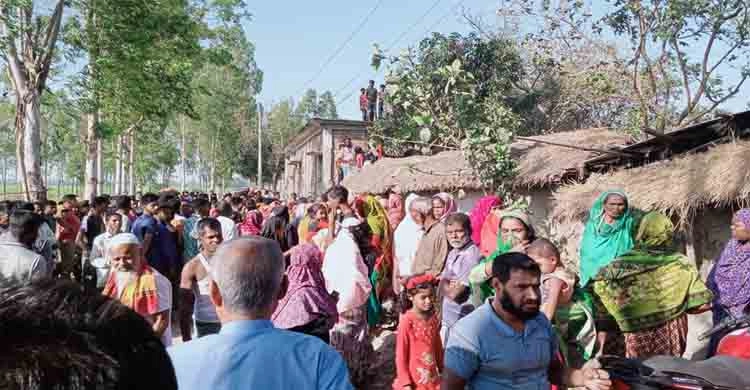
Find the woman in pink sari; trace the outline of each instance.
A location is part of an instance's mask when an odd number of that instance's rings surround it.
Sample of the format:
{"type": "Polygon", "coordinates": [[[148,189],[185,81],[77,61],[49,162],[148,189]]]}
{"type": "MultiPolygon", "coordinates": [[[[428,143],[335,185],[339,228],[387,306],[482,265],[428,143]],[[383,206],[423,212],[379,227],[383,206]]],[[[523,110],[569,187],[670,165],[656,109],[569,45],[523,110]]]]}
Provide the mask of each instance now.
{"type": "Polygon", "coordinates": [[[388,208],[387,206],[388,219],[393,232],[404,218],[405,214],[404,205],[402,196],[396,193],[391,192],[388,198],[388,208]]]}
{"type": "Polygon", "coordinates": [[[480,199],[470,213],[470,217],[472,230],[472,239],[476,245],[481,247],[482,237],[482,230],[484,223],[493,210],[496,208],[502,207],[502,200],[499,196],[485,196],[480,199]]]}

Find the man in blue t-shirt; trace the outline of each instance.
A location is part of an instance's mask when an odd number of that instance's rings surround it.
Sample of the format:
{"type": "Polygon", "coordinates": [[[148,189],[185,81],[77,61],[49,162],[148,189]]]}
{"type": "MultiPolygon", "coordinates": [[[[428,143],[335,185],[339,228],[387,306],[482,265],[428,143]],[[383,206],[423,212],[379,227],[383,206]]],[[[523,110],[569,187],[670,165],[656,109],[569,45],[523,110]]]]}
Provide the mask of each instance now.
{"type": "Polygon", "coordinates": [[[159,207],[157,194],[147,193],[142,196],[140,202],[143,212],[133,223],[131,232],[141,241],[144,255],[151,266],[158,262],[158,248],[159,232],[157,222],[154,216],[157,212],[159,207]]]}
{"type": "Polygon", "coordinates": [[[541,299],[540,286],[541,268],[526,254],[512,252],[497,257],[493,262],[491,283],[497,295],[488,299],[486,303],[459,321],[452,327],[445,354],[442,390],[464,390],[467,385],[473,390],[500,389],[550,389],[550,383],[570,387],[585,387],[591,390],[606,390],[612,386],[607,371],[590,368],[580,370],[565,368],[557,358],[557,346],[551,324],[540,310],[541,299]]]}

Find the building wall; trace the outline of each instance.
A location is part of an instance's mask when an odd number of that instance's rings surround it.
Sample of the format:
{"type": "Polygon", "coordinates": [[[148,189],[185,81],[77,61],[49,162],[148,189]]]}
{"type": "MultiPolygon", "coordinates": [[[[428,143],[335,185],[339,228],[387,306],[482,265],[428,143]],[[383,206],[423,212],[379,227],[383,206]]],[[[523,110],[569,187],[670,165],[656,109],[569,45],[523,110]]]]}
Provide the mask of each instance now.
{"type": "Polygon", "coordinates": [[[317,190],[315,177],[320,175],[316,175],[316,166],[315,162],[316,156],[321,150],[321,134],[312,137],[287,156],[286,160],[285,189],[286,194],[294,192],[300,195],[308,195],[313,193],[317,190]],[[289,161],[300,161],[302,165],[291,165],[289,161]]]}

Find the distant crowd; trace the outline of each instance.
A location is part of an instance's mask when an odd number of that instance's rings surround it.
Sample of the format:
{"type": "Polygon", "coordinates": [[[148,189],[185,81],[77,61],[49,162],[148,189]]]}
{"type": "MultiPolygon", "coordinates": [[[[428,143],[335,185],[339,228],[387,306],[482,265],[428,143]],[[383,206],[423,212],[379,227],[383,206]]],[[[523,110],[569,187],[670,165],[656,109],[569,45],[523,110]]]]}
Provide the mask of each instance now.
{"type": "Polygon", "coordinates": [[[378,119],[382,119],[389,114],[390,109],[387,105],[387,98],[386,85],[382,84],[376,89],[374,80],[370,80],[367,88],[361,88],[360,91],[359,106],[362,113],[362,120],[372,122],[378,119]]]}

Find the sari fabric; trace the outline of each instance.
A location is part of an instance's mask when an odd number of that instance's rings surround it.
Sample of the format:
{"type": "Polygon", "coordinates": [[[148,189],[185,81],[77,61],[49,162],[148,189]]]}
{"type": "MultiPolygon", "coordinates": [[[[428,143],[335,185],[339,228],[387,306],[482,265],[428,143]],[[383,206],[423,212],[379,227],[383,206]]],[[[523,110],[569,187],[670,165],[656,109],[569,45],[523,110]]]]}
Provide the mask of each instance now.
{"type": "MultiPolygon", "coordinates": [[[[411,270],[419,243],[424,233],[422,227],[416,223],[408,212],[407,212],[404,218],[395,230],[394,235],[394,252],[395,262],[397,266],[401,277],[406,277],[411,276],[411,270]]],[[[406,200],[406,210],[408,211],[412,202],[419,197],[415,194],[410,194],[406,200]]]]}
{"type": "Polygon", "coordinates": [[[593,291],[622,332],[636,332],[660,326],[685,314],[690,310],[701,306],[711,301],[712,295],[700,278],[696,269],[685,257],[674,249],[672,234],[674,227],[668,217],[660,213],[653,212],[646,215],[641,222],[637,236],[635,247],[600,270],[593,280],[593,291]]]}
{"type": "Polygon", "coordinates": [[[376,258],[373,271],[370,277],[373,288],[372,294],[368,308],[368,319],[371,325],[375,325],[379,320],[381,309],[381,303],[392,279],[393,263],[392,233],[386,212],[375,196],[367,195],[361,203],[361,214],[366,220],[372,234],[371,244],[376,250],[376,258]]]}
{"type": "Polygon", "coordinates": [[[398,194],[390,193],[388,200],[388,211],[387,209],[389,224],[394,231],[404,218],[405,216],[404,204],[402,196],[398,194]]]}
{"type": "Polygon", "coordinates": [[[327,289],[331,293],[338,292],[337,310],[339,314],[362,307],[366,304],[372,289],[371,283],[367,276],[368,271],[353,235],[347,228],[359,224],[355,218],[347,218],[342,223],[342,228],[331,245],[327,248],[322,269],[327,289]]]}
{"type": "MultiPolygon", "coordinates": [[[[722,307],[727,308],[734,317],[742,316],[744,308],[750,304],[750,243],[743,243],[732,238],[727,244],[715,264],[708,278],[709,286],[714,293],[715,321],[720,320],[724,315],[722,307]]],[[[736,213],[736,218],[744,224],[746,228],[750,228],[750,209],[742,209],[736,213]]]]}
{"type": "Polygon", "coordinates": [[[444,222],[450,214],[457,212],[457,205],[453,196],[450,194],[443,192],[433,195],[433,199],[437,198],[441,200],[444,204],[444,213],[441,217],[439,221],[444,222]]]}
{"type": "Polygon", "coordinates": [[[494,207],[502,205],[502,199],[496,196],[487,196],[480,199],[470,213],[470,218],[472,230],[472,239],[476,245],[481,247],[483,225],[492,211],[494,207]]]}
{"type": "Polygon", "coordinates": [[[613,260],[631,250],[634,246],[633,233],[637,225],[635,216],[628,204],[623,215],[610,225],[604,222],[604,202],[609,195],[620,195],[627,201],[626,195],[620,191],[608,191],[601,194],[592,207],[584,231],[580,249],[580,285],[585,286],[597,273],[601,268],[606,266],[613,260]]]}
{"type": "Polygon", "coordinates": [[[490,213],[485,220],[481,229],[481,235],[480,252],[482,256],[487,257],[494,253],[497,248],[497,242],[499,234],[500,217],[494,213],[490,213]]]}
{"type": "Polygon", "coordinates": [[[289,283],[287,293],[279,302],[277,308],[271,318],[277,328],[288,329],[309,324],[315,319],[323,317],[329,319],[331,327],[337,320],[337,314],[336,301],[326,289],[325,279],[322,270],[322,257],[319,249],[311,244],[303,244],[291,249],[290,264],[286,272],[289,283]]]}
{"type": "Polygon", "coordinates": [[[248,212],[245,219],[239,226],[240,231],[242,236],[249,235],[260,235],[262,230],[263,221],[263,217],[261,212],[257,210],[253,210],[248,212]]]}

